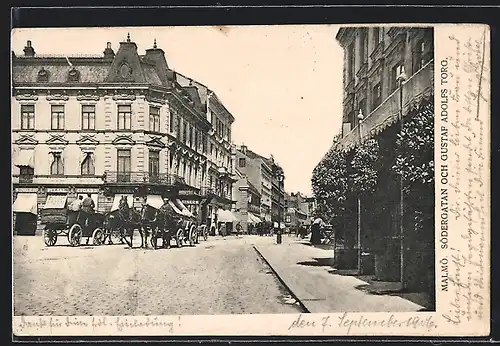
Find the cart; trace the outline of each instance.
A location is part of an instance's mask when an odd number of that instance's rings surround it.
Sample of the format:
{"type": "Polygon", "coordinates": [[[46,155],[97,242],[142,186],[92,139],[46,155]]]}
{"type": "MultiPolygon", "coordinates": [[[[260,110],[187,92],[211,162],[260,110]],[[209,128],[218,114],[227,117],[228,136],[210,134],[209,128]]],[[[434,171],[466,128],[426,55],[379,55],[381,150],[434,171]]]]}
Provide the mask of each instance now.
{"type": "Polygon", "coordinates": [[[74,212],[70,211],[65,208],[45,208],[41,210],[41,222],[44,226],[44,241],[46,246],[54,246],[57,242],[58,236],[66,236],[70,245],[75,247],[80,245],[82,237],[87,237],[87,245],[91,238],[93,245],[102,245],[104,240],[103,223],[104,218],[102,214],[88,214],[82,211],[78,212],[74,212]]]}

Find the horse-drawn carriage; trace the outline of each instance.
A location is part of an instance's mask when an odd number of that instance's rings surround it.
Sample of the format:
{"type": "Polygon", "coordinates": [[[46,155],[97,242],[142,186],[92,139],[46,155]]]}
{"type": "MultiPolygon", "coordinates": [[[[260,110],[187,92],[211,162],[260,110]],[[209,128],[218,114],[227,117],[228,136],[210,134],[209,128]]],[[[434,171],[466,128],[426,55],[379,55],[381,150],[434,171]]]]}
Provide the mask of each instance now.
{"type": "Polygon", "coordinates": [[[196,219],[179,200],[170,199],[165,202],[161,196],[157,195],[148,195],[141,211],[142,228],[141,237],[142,237],[141,246],[147,245],[147,236],[151,235],[150,241],[153,248],[158,248],[158,239],[162,239],[162,247],[166,248],[170,247],[170,242],[173,237],[178,247],[182,247],[187,242],[191,247],[198,242],[198,227],[196,219]]]}
{"type": "Polygon", "coordinates": [[[83,211],[75,212],[68,210],[66,206],[67,200],[67,196],[49,196],[44,208],[40,212],[41,222],[44,226],[44,241],[47,246],[54,246],[57,242],[58,236],[62,235],[67,236],[68,241],[71,246],[79,246],[83,237],[87,237],[87,245],[92,238],[92,245],[103,245],[104,237],[104,216],[99,213],[88,214],[83,211]]]}

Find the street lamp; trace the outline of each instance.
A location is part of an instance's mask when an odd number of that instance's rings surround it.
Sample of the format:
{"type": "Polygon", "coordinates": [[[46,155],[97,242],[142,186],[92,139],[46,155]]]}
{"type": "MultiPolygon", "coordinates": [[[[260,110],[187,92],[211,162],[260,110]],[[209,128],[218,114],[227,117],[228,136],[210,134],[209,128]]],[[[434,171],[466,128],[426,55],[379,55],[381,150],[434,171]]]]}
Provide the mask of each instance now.
{"type": "MultiPolygon", "coordinates": [[[[278,221],[277,240],[277,244],[281,244],[282,242],[281,223],[281,192],[280,194],[279,206],[278,211],[278,221]]],[[[279,183],[280,187],[284,179],[284,175],[282,170],[278,170],[276,177],[277,180],[280,184],[279,183]]]]}
{"type": "MultiPolygon", "coordinates": [[[[362,263],[361,259],[362,255],[361,246],[361,197],[358,192],[357,201],[357,266],[358,274],[361,275],[361,269],[362,263]]],[[[357,117],[358,119],[358,130],[359,142],[359,146],[361,146],[362,140],[362,134],[361,127],[364,117],[361,109],[360,109],[357,117]]]]}
{"type": "MultiPolygon", "coordinates": [[[[404,277],[404,246],[405,248],[404,239],[404,221],[403,223],[404,215],[404,199],[403,186],[404,188],[403,180],[403,176],[401,173],[400,180],[400,226],[399,234],[400,242],[400,274],[401,288],[404,289],[405,288],[404,277]]],[[[400,74],[396,77],[399,84],[400,107],[399,112],[400,128],[402,133],[404,129],[403,112],[403,83],[407,80],[407,76],[403,65],[400,69],[400,74]]]]}

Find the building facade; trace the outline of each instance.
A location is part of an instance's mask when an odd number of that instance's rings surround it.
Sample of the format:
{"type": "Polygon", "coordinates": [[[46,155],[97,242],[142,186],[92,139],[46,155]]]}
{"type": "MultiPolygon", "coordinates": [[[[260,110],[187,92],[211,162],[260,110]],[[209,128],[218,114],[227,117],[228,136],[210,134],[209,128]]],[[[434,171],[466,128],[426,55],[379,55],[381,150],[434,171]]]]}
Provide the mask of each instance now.
{"type": "Polygon", "coordinates": [[[236,169],[236,172],[238,179],[233,186],[233,195],[236,201],[234,214],[238,220],[236,224],[236,232],[249,234],[255,226],[262,221],[258,215],[260,215],[261,201],[261,195],[257,187],[252,184],[247,176],[236,169]]]}
{"type": "MultiPolygon", "coordinates": [[[[426,291],[434,294],[434,279],[433,188],[424,187],[411,190],[403,195],[401,176],[395,173],[392,168],[396,159],[396,143],[402,124],[411,121],[411,117],[433,109],[434,91],[434,65],[433,58],[434,46],[433,29],[424,27],[347,27],[339,29],[336,38],[344,51],[343,89],[343,123],[340,136],[331,149],[337,152],[344,152],[348,160],[352,160],[356,148],[370,140],[375,140],[379,148],[377,185],[374,192],[364,197],[349,195],[345,203],[345,211],[341,218],[343,226],[336,231],[336,238],[341,238],[347,243],[355,244],[359,233],[361,249],[375,256],[375,273],[378,279],[384,281],[400,281],[405,288],[426,291]],[[427,225],[417,230],[415,215],[422,215],[428,213],[427,225]],[[420,201],[427,201],[425,205],[420,201]]],[[[346,256],[341,262],[352,269],[356,267],[356,250],[359,258],[360,251],[353,248],[353,256],[346,256]]]]}
{"type": "Polygon", "coordinates": [[[100,212],[109,211],[118,194],[132,195],[132,201],[139,201],[143,194],[177,195],[192,213],[199,215],[202,222],[210,203],[215,207],[231,209],[232,162],[230,132],[234,118],[225,108],[214,93],[201,84],[169,69],[163,50],[154,45],[142,55],[138,52],[137,46],[129,37],[121,43],[115,54],[109,41],[101,56],[41,56],[36,54],[32,43],[28,41],[23,54],[12,53],[12,169],[14,201],[20,196],[28,201],[27,194],[36,199],[36,210],[40,209],[50,195],[65,195],[70,199],[84,193],[91,193],[100,212]]]}
{"type": "Polygon", "coordinates": [[[308,220],[309,212],[308,204],[305,197],[299,192],[295,193],[285,193],[285,204],[286,208],[285,219],[285,224],[288,228],[295,229],[300,225],[305,225],[309,224],[308,220]]]}

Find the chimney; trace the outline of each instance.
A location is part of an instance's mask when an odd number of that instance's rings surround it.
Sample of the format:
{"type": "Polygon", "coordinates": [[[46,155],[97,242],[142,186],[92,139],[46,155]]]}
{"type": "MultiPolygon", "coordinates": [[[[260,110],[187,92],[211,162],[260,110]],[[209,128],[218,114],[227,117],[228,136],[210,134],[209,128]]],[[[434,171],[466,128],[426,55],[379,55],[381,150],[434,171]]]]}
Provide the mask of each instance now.
{"type": "Polygon", "coordinates": [[[247,146],[243,144],[242,144],[240,148],[240,151],[244,154],[246,155],[247,150],[247,146]]]}
{"type": "Polygon", "coordinates": [[[28,39],[27,44],[24,49],[24,52],[25,56],[32,57],[35,55],[35,51],[30,40],[29,41],[28,39]]]}
{"type": "Polygon", "coordinates": [[[115,56],[115,54],[111,46],[111,42],[107,42],[107,45],[105,50],[104,51],[104,56],[105,60],[113,60],[115,56]]]}

